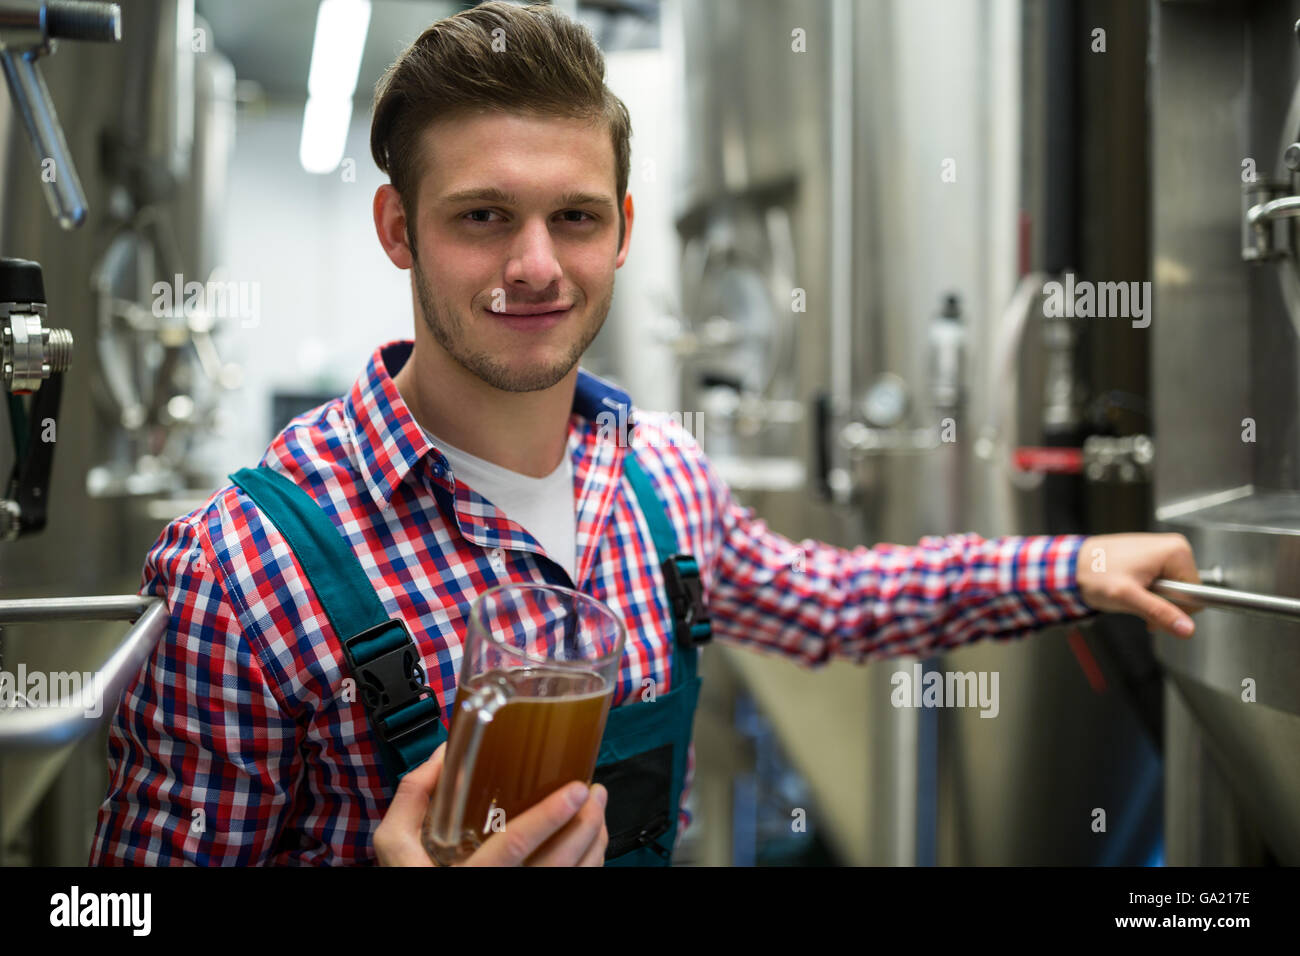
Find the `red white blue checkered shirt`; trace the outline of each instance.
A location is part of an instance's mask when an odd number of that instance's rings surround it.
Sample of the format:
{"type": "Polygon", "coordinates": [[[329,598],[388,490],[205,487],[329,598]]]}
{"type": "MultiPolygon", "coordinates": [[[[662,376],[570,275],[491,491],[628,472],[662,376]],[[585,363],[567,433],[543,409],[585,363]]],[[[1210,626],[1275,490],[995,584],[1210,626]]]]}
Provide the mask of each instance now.
{"type": "MultiPolygon", "coordinates": [[[[112,721],[109,742],[110,787],[98,813],[91,865],[374,864],[372,837],[393,796],[362,703],[339,691],[350,672],[333,628],[285,540],[239,488],[227,483],[201,507],[168,523],[146,557],[141,592],[164,598],[171,612],[167,630],[145,665],[125,689],[112,721]]],[[[988,637],[1005,638],[1096,613],[1082,603],[1075,576],[1082,535],[982,538],[974,534],[926,537],[916,546],[839,547],[784,538],[736,501],[690,434],[670,415],[634,409],[625,393],[581,369],[567,433],[574,469],[579,589],[607,603],[624,618],[629,634],[612,706],[638,699],[648,677],[660,694],[671,690],[671,619],[651,536],[621,465],[631,443],[667,507],[681,549],[697,556],[716,640],[784,654],[806,665],[928,653],[988,637]],[[610,410],[622,406],[624,429],[610,410]]],[[[548,558],[530,534],[453,475],[406,407],[391,378],[409,356],[410,341],[380,346],[348,394],[295,418],[272,442],[260,463],[282,472],[309,491],[350,541],[388,614],[403,617],[421,653],[426,675],[446,718],[453,701],[467,611],[475,595],[502,582],[542,580],[548,558]],[[433,486],[454,494],[455,516],[440,513],[433,486]]],[[[684,792],[678,832],[689,824],[684,792]]],[[[686,791],[695,772],[691,747],[686,791]]]]}

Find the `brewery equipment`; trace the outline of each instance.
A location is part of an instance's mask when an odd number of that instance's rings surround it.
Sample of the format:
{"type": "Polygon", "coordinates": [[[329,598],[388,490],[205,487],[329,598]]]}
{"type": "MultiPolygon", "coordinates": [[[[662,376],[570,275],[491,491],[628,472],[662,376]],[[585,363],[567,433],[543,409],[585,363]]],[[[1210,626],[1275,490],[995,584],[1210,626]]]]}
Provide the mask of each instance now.
{"type": "Polygon", "coordinates": [[[1201,562],[1219,566],[1221,587],[1196,591],[1207,603],[1191,642],[1158,637],[1156,645],[1167,674],[1165,811],[1169,862],[1183,864],[1300,863],[1300,625],[1296,620],[1300,524],[1296,385],[1300,303],[1295,218],[1300,191],[1296,142],[1300,137],[1300,47],[1295,30],[1300,6],[1292,2],[1191,4],[1164,2],[1153,7],[1153,261],[1158,313],[1153,325],[1153,395],[1160,450],[1155,462],[1155,515],[1162,529],[1186,534],[1201,562]]]}
{"type": "Polygon", "coordinates": [[[210,396],[202,383],[225,369],[205,347],[208,318],[153,309],[157,266],[206,278],[215,263],[220,189],[233,127],[233,72],[194,16],[192,0],[135,0],[122,4],[8,0],[0,4],[0,50],[13,108],[0,107],[0,247],[3,300],[5,381],[17,442],[5,501],[0,508],[7,539],[0,557],[0,667],[5,691],[0,710],[0,863],[84,864],[99,800],[106,789],[106,718],[166,627],[166,607],[159,598],[139,597],[141,557],[158,535],[160,514],[180,514],[189,507],[167,501],[215,480],[197,473],[187,452],[210,396]],[[16,400],[30,391],[31,408],[16,400]]]}

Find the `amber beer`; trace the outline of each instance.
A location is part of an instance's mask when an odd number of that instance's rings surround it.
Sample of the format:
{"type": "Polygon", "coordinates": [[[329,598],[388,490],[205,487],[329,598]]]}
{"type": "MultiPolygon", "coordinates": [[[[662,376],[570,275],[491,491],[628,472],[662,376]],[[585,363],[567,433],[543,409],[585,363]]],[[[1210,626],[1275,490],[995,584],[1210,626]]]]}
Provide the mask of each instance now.
{"type": "Polygon", "coordinates": [[[574,779],[591,784],[614,687],[597,673],[581,669],[537,666],[485,671],[458,687],[453,714],[460,715],[462,701],[485,683],[505,680],[513,695],[486,726],[474,766],[464,813],[464,827],[478,834],[480,842],[509,821],[574,779]]]}

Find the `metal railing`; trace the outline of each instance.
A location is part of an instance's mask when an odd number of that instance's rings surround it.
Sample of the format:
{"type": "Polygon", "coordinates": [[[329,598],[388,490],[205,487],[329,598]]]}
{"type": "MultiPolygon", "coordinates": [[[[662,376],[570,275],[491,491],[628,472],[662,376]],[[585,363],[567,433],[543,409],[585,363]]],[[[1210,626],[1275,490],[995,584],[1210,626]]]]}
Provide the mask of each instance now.
{"type": "Polygon", "coordinates": [[[59,702],[34,706],[0,706],[0,750],[52,747],[74,742],[92,732],[112,711],[126,683],[134,677],[165,631],[169,615],[165,602],[156,597],[136,595],[102,595],[62,598],[0,600],[0,625],[33,622],[106,620],[134,620],[123,640],[97,670],[89,686],[59,702]]]}
{"type": "Polygon", "coordinates": [[[1216,567],[1199,573],[1202,581],[1207,583],[1197,584],[1161,578],[1154,581],[1149,589],[1168,599],[1184,605],[1198,605],[1216,609],[1242,611],[1292,620],[1300,620],[1300,599],[1257,593],[1227,588],[1223,569],[1216,567]]]}

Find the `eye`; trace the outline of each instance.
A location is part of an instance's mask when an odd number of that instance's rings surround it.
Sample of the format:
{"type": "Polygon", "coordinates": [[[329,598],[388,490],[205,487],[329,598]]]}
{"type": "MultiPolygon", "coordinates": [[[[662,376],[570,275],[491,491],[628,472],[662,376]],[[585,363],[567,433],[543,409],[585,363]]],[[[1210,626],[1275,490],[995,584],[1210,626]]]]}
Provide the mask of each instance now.
{"type": "Polygon", "coordinates": [[[476,209],[465,214],[464,218],[471,222],[482,224],[486,224],[490,220],[483,218],[470,219],[469,217],[482,216],[489,216],[497,214],[494,210],[488,209],[476,209]]]}
{"type": "Polygon", "coordinates": [[[578,223],[586,221],[595,221],[596,217],[582,210],[568,210],[560,214],[563,216],[576,216],[585,217],[585,219],[569,219],[565,221],[574,223],[578,223]]]}

